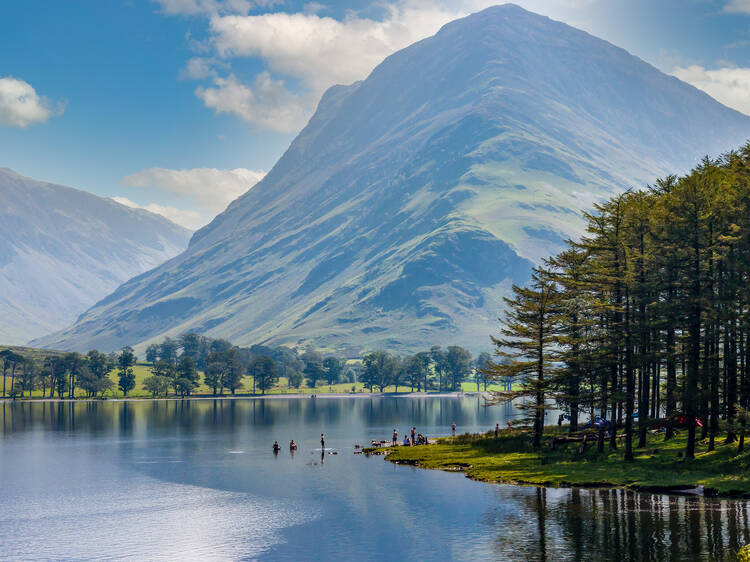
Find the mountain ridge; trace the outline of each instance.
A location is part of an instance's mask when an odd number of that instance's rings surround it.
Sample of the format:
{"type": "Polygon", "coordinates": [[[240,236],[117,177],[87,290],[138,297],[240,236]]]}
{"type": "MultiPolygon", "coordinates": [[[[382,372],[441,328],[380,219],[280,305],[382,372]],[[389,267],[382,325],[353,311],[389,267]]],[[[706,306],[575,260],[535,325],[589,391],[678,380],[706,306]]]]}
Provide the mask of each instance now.
{"type": "Polygon", "coordinates": [[[134,275],[152,268],[186,248],[189,231],[161,216],[139,209],[133,209],[108,198],[102,198],[88,192],[26,177],[5,166],[0,171],[0,316],[0,340],[4,343],[19,344],[59,329],[73,322],[90,306],[134,275]]]}
{"type": "Polygon", "coordinates": [[[563,239],[581,232],[580,210],[618,190],[641,186],[659,176],[689,168],[699,157],[735,146],[750,136],[750,119],[615,46],[559,22],[505,4],[447,24],[436,34],[387,57],[364,81],[328,89],[312,118],[266,177],[192,237],[188,250],[158,269],[129,282],[83,315],[76,325],[39,343],[69,348],[143,343],[192,329],[241,344],[267,342],[345,350],[353,354],[379,347],[410,350],[429,343],[457,343],[473,349],[485,348],[509,284],[524,281],[532,264],[560,247],[563,239]]]}

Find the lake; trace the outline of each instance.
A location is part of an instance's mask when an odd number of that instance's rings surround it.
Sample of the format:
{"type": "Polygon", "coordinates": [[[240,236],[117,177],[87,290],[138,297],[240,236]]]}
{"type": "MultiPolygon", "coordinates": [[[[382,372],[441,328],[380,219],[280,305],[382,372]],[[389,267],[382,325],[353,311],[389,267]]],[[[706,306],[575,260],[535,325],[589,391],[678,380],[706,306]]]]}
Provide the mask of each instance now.
{"type": "Polygon", "coordinates": [[[724,559],[750,540],[747,502],[645,494],[617,490],[545,489],[477,483],[458,474],[396,466],[379,458],[353,454],[355,443],[366,445],[373,438],[389,438],[395,426],[401,435],[413,425],[430,436],[446,435],[455,420],[459,432],[487,430],[515,415],[510,405],[485,407],[481,397],[385,397],[319,398],[1,404],[0,461],[0,559],[150,559],[372,560],[443,559],[565,560],[724,559]],[[320,451],[320,432],[337,455],[320,451]],[[301,447],[293,456],[287,448],[291,438],[301,447]],[[274,439],[283,445],[278,457],[271,452],[274,439]]]}

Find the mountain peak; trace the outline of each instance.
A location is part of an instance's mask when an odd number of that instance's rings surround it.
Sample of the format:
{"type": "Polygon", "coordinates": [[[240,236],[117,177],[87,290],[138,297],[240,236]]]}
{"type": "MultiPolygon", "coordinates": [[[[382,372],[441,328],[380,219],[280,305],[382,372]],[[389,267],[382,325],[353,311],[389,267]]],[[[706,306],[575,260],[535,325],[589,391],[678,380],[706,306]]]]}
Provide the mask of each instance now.
{"type": "Polygon", "coordinates": [[[74,327],[43,342],[61,348],[114,348],[193,330],[245,344],[265,342],[358,352],[383,347],[406,351],[422,347],[426,342],[484,349],[510,285],[525,280],[532,263],[560,248],[565,238],[578,236],[583,226],[578,211],[619,190],[642,185],[664,174],[685,170],[706,153],[714,154],[743,142],[750,133],[750,119],[616,47],[586,33],[510,4],[491,8],[446,25],[437,34],[389,56],[366,79],[350,86],[336,86],[325,93],[313,118],[266,177],[194,236],[188,251],[161,267],[129,282],[84,315],[74,327]]]}

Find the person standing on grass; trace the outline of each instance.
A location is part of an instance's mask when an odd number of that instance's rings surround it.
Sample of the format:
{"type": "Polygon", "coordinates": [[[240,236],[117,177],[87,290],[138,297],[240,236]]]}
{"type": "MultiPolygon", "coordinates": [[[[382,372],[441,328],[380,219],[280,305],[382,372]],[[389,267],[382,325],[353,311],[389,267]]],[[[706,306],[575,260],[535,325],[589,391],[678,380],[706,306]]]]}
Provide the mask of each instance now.
{"type": "Polygon", "coordinates": [[[499,434],[499,423],[496,423],[495,430],[494,429],[494,434],[495,438],[498,438],[499,434]]]}
{"type": "Polygon", "coordinates": [[[392,446],[396,446],[398,441],[398,434],[396,429],[394,427],[392,437],[392,446]]]}
{"type": "Polygon", "coordinates": [[[451,424],[452,430],[452,435],[455,436],[456,432],[456,426],[455,422],[452,422],[452,426],[451,424]]]}
{"type": "Polygon", "coordinates": [[[411,430],[411,443],[412,445],[416,445],[416,429],[414,426],[411,430]]]}

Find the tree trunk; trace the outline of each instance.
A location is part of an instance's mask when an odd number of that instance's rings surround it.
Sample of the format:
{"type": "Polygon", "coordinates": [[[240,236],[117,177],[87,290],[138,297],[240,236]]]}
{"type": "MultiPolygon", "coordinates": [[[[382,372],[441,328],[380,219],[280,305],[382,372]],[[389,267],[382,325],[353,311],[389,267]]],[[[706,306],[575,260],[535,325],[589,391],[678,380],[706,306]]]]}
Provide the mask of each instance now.
{"type": "Polygon", "coordinates": [[[701,319],[700,247],[696,223],[692,243],[693,253],[691,277],[692,281],[690,295],[691,300],[688,312],[688,341],[687,374],[685,384],[685,395],[684,399],[686,419],[688,426],[688,438],[685,453],[685,458],[694,459],[695,455],[696,427],[696,410],[697,388],[699,375],[700,355],[701,319]]]}
{"type": "Polygon", "coordinates": [[[16,368],[16,363],[14,363],[11,370],[11,380],[10,391],[15,401],[16,397],[14,390],[14,384],[16,368]]]}
{"type": "Polygon", "coordinates": [[[632,351],[630,313],[630,298],[626,290],[625,301],[625,363],[626,393],[625,416],[625,453],[624,457],[626,461],[632,461],[634,457],[632,440],[633,438],[633,422],[635,391],[635,382],[632,355],[632,351]]]}

